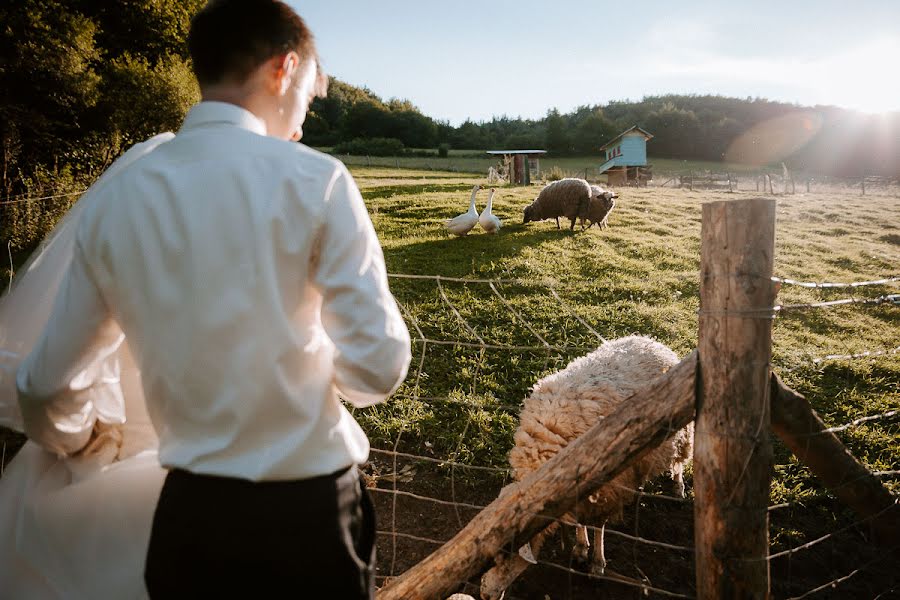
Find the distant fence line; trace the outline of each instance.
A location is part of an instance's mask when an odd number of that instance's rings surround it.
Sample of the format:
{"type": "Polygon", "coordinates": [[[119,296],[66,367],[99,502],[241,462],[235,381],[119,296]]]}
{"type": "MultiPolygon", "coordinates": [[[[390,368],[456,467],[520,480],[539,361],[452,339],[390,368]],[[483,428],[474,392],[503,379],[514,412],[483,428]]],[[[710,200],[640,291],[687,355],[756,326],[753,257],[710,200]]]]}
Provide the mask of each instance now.
{"type": "MultiPolygon", "coordinates": [[[[655,187],[714,189],[733,191],[754,191],[773,195],[797,193],[798,188],[809,193],[825,187],[831,188],[838,187],[856,191],[861,195],[881,190],[887,190],[892,193],[900,194],[900,177],[877,176],[873,175],[850,177],[819,175],[798,172],[787,177],[773,170],[739,172],[733,171],[690,170],[664,169],[658,169],[649,185],[655,187]]],[[[379,156],[338,154],[333,156],[348,166],[360,166],[418,170],[432,172],[436,171],[487,176],[490,168],[496,166],[497,161],[491,157],[455,156],[442,157],[438,156],[379,156]]],[[[567,167],[554,164],[553,159],[545,159],[538,176],[545,178],[551,171],[554,177],[578,177],[593,182],[605,183],[604,174],[600,172],[599,167],[567,167]]],[[[86,189],[68,192],[48,194],[34,193],[17,194],[0,198],[0,207],[10,207],[38,202],[57,201],[64,198],[75,198],[84,193],[86,189]]]]}

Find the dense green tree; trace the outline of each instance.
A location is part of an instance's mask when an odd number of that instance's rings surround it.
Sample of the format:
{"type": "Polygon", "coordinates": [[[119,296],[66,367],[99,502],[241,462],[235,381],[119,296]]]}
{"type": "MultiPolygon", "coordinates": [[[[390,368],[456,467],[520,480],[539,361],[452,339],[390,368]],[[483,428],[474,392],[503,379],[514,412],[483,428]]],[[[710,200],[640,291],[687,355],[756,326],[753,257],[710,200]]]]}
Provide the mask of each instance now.
{"type": "Polygon", "coordinates": [[[64,161],[65,154],[78,145],[82,137],[82,119],[99,99],[100,78],[94,67],[102,54],[95,44],[96,25],[83,15],[66,9],[63,3],[52,0],[29,0],[22,2],[0,4],[0,115],[0,135],[2,139],[2,191],[4,196],[24,191],[24,178],[34,177],[39,165],[55,166],[64,161]]]}
{"type": "Polygon", "coordinates": [[[602,109],[596,108],[581,119],[574,128],[572,139],[572,145],[575,152],[582,155],[599,154],[599,147],[619,133],[615,124],[604,116],[602,109]]]}
{"type": "MultiPolygon", "coordinates": [[[[185,40],[191,15],[206,2],[202,0],[127,0],[109,3],[86,0],[16,0],[0,4],[0,145],[2,198],[18,195],[43,196],[83,189],[127,146],[156,133],[177,128],[189,106],[200,97],[189,67],[185,40]]],[[[44,202],[0,204],[0,235],[19,249],[26,249],[43,236],[72,202],[72,197],[44,202]]]]}
{"type": "Polygon", "coordinates": [[[567,130],[566,121],[560,114],[558,110],[554,108],[548,111],[546,122],[546,147],[549,152],[562,155],[570,153],[572,149],[569,134],[567,130]]]}

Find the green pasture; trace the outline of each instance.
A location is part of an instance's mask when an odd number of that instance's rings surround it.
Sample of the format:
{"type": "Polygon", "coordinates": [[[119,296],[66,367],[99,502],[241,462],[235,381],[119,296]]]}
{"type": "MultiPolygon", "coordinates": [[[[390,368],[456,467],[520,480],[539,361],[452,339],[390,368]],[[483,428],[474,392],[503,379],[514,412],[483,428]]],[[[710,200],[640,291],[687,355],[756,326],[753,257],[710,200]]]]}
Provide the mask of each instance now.
{"type": "MultiPolygon", "coordinates": [[[[535,381],[597,346],[600,336],[610,339],[634,333],[652,336],[684,355],[697,345],[701,204],[713,200],[749,197],[750,193],[673,190],[662,188],[624,189],[606,230],[557,230],[554,221],[521,224],[522,209],[535,197],[538,188],[497,188],[493,210],[505,223],[499,235],[487,235],[478,228],[462,239],[449,235],[442,222],[466,210],[471,187],[479,177],[442,172],[431,174],[387,168],[352,167],[382,243],[389,273],[497,280],[496,291],[484,283],[438,282],[426,279],[390,278],[391,288],[404,311],[414,342],[410,374],[396,396],[384,405],[356,413],[377,448],[401,450],[480,466],[504,466],[520,404],[535,381]]],[[[891,349],[900,346],[900,307],[891,303],[875,306],[848,306],[784,313],[774,323],[774,367],[791,386],[807,396],[828,425],[838,425],[900,408],[900,354],[853,360],[814,361],[815,357],[891,349]]],[[[900,219],[895,198],[820,193],[778,197],[775,275],[804,281],[855,282],[896,274],[900,259],[900,219]]],[[[900,418],[895,415],[846,429],[838,433],[852,451],[874,471],[900,469],[900,418]]],[[[827,494],[777,441],[776,470],[771,502],[824,500],[827,494]]],[[[785,305],[897,293],[898,284],[833,291],[784,286],[777,301],[785,305]]],[[[477,207],[482,210],[488,195],[482,190],[477,207]]]]}
{"type": "MultiPolygon", "coordinates": [[[[474,173],[484,176],[490,166],[496,166],[499,159],[473,150],[451,150],[447,157],[430,156],[426,157],[374,157],[336,154],[347,166],[358,167],[408,169],[426,170],[437,177],[451,173],[474,173]]],[[[728,172],[738,175],[756,173],[760,171],[760,167],[756,166],[692,160],[667,159],[650,157],[649,161],[652,165],[655,180],[661,182],[678,174],[707,171],[719,173],[728,172]]],[[[604,162],[599,152],[594,156],[566,157],[541,157],[540,162],[541,173],[547,173],[555,168],[560,170],[564,176],[585,176],[586,169],[589,180],[598,177],[597,169],[604,162]]],[[[330,148],[319,148],[325,152],[330,148]]]]}

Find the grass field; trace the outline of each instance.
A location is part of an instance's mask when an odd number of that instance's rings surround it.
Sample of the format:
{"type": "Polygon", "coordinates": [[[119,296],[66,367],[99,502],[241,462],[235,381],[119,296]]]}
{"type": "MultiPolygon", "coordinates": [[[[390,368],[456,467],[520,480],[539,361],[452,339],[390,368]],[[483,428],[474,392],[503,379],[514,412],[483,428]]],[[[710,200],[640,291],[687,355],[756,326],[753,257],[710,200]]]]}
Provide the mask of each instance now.
{"type": "MultiPolygon", "coordinates": [[[[407,169],[421,169],[432,171],[435,176],[440,176],[441,172],[485,174],[490,166],[496,166],[498,158],[485,155],[473,150],[451,150],[447,158],[433,157],[373,157],[338,154],[337,156],[349,166],[356,167],[407,169]]],[[[658,158],[650,156],[648,160],[652,165],[654,176],[660,182],[676,175],[694,171],[728,172],[738,175],[747,175],[764,170],[756,166],[705,161],[658,158]]],[[[564,157],[544,157],[540,159],[540,170],[545,173],[555,168],[561,170],[563,174],[570,176],[584,176],[586,169],[589,178],[596,176],[598,167],[604,162],[598,153],[594,156],[564,157]]],[[[767,169],[772,172],[778,169],[767,169]]]]}
{"type": "MultiPolygon", "coordinates": [[[[424,178],[397,169],[354,167],[392,273],[516,281],[496,284],[496,292],[486,284],[391,278],[392,290],[404,309],[414,340],[414,356],[408,379],[388,405],[356,413],[377,448],[483,467],[505,465],[520,402],[537,379],[598,345],[597,334],[607,339],[637,333],[653,336],[684,355],[697,345],[701,203],[755,194],[647,188],[623,189],[607,230],[558,231],[554,222],[521,224],[522,208],[533,199],[538,188],[499,188],[493,209],[505,222],[496,237],[475,231],[463,239],[450,236],[441,223],[466,209],[470,186],[480,179],[443,172],[424,178]],[[424,344],[457,340],[469,345],[424,344]],[[562,350],[544,350],[543,341],[562,350]]],[[[813,361],[821,356],[893,349],[900,346],[900,309],[891,303],[875,306],[849,306],[785,313],[775,321],[773,367],[789,385],[806,395],[827,424],[834,426],[900,409],[900,353],[864,359],[813,361]]],[[[778,197],[775,274],[802,281],[855,282],[900,274],[900,214],[897,196],[861,197],[842,189],[778,197]]],[[[788,505],[771,516],[773,552],[802,544],[853,522],[853,515],[838,504],[776,439],[776,465],[769,503],[788,505]]],[[[895,414],[843,430],[838,434],[855,455],[875,472],[900,469],[900,418],[895,414]]],[[[804,563],[796,558],[787,567],[773,564],[773,585],[780,595],[814,587],[815,578],[851,565],[810,553],[810,575],[804,580],[804,563]]],[[[435,472],[433,497],[450,499],[439,478],[485,491],[500,485],[489,474],[458,468],[435,472]]],[[[849,297],[849,291],[783,286],[778,303],[797,304],[849,297]]],[[[898,292],[896,284],[855,289],[851,295],[872,297],[898,292]]],[[[883,479],[897,493],[896,474],[883,479]]],[[[519,590],[523,597],[535,597],[531,587],[519,590]]],[[[653,523],[653,517],[642,512],[641,523],[653,523]]]]}
{"type": "MultiPolygon", "coordinates": [[[[635,332],[653,335],[683,355],[696,345],[697,329],[700,203],[751,195],[649,188],[623,190],[607,230],[557,231],[554,222],[521,224],[521,211],[536,195],[536,188],[499,188],[493,202],[506,227],[495,237],[475,231],[465,238],[450,237],[441,222],[466,209],[469,187],[479,179],[442,174],[440,178],[406,179],[392,170],[353,168],[383,245],[389,272],[464,278],[518,279],[520,284],[501,285],[500,293],[550,345],[589,349],[598,339],[562,307],[566,305],[606,339],[635,332]],[[552,288],[561,296],[562,304],[548,291],[552,288]]],[[[900,360],[896,357],[815,364],[813,357],[894,348],[900,345],[900,315],[894,304],[873,307],[839,307],[805,313],[786,313],[774,326],[774,365],[797,390],[820,397],[818,404],[827,420],[839,422],[900,405],[900,360]],[[854,384],[856,400],[823,404],[822,392],[836,394],[854,379],[871,383],[866,393],[854,384]]],[[[900,258],[900,216],[895,198],[797,194],[778,198],[775,275],[806,281],[860,281],[896,273],[900,258]]],[[[392,279],[392,290],[427,339],[480,342],[461,322],[465,320],[488,345],[541,346],[541,342],[487,284],[443,283],[446,302],[434,281],[392,279]]],[[[536,378],[564,364],[577,353],[553,353],[545,370],[532,368],[547,361],[546,352],[520,355],[500,350],[486,350],[478,378],[474,375],[475,361],[481,349],[429,348],[418,392],[426,396],[466,395],[476,388],[478,401],[516,405],[536,378]]],[[[847,297],[846,290],[826,291],[784,286],[778,300],[782,305],[847,297]]],[[[885,449],[869,448],[873,467],[884,469],[900,464],[900,455],[885,449]]],[[[481,460],[502,460],[506,449],[502,435],[482,448],[481,460]]],[[[895,292],[897,284],[859,290],[873,296],[895,292]]],[[[410,380],[402,393],[414,393],[410,380]]],[[[456,436],[450,435],[449,447],[457,443],[456,436]]],[[[486,192],[481,192],[480,208],[486,200],[486,192]]],[[[389,438],[397,431],[386,427],[389,438]]]]}
{"type": "MultiPolygon", "coordinates": [[[[413,361],[407,381],[387,404],[354,412],[373,442],[372,472],[380,477],[376,497],[381,529],[415,538],[379,537],[379,576],[397,575],[436,548],[425,540],[448,540],[474,512],[470,506],[490,503],[506,480],[504,473],[483,468],[505,468],[520,405],[535,381],[596,347],[601,340],[637,333],[653,336],[683,356],[697,345],[701,204],[707,201],[749,197],[753,192],[686,191],[667,188],[623,189],[607,230],[559,231],[553,222],[521,224],[522,209],[536,196],[537,188],[498,188],[493,208],[505,225],[494,237],[475,230],[465,238],[450,237],[442,221],[466,210],[471,185],[485,182],[475,174],[351,165],[384,249],[388,270],[391,274],[499,280],[495,285],[390,277],[391,288],[403,310],[413,338],[413,361]],[[450,507],[384,493],[394,488],[456,504],[450,507]]],[[[789,385],[805,395],[829,426],[900,410],[900,353],[850,360],[814,361],[818,357],[894,349],[900,347],[900,308],[894,303],[786,312],[775,321],[773,367],[789,385]]],[[[769,504],[784,506],[771,512],[772,552],[795,547],[832,533],[829,539],[772,563],[773,590],[777,597],[796,596],[857,569],[862,574],[816,594],[816,598],[870,598],[898,583],[896,570],[886,569],[855,520],[776,439],[776,465],[769,504]]],[[[900,197],[895,194],[861,197],[844,189],[824,189],[813,193],[778,197],[775,275],[804,281],[853,282],[900,274],[900,197]]],[[[610,537],[607,550],[611,569],[637,579],[648,573],[651,584],[690,596],[693,584],[692,556],[643,548],[610,537]]],[[[837,433],[850,450],[873,471],[887,472],[882,480],[896,493],[900,492],[900,418],[896,414],[866,421],[837,433]]],[[[536,567],[511,590],[512,598],[636,597],[635,590],[543,566],[536,567]]],[[[618,527],[639,536],[691,546],[691,504],[671,506],[651,499],[640,502],[618,527]]],[[[783,286],[777,302],[789,304],[898,293],[896,283],[846,291],[783,286]]],[[[569,565],[566,553],[555,551],[559,563],[569,565]]],[[[647,490],[666,489],[663,483],[653,483],[647,490]]],[[[482,191],[477,206],[483,208],[487,193],[482,191]]]]}

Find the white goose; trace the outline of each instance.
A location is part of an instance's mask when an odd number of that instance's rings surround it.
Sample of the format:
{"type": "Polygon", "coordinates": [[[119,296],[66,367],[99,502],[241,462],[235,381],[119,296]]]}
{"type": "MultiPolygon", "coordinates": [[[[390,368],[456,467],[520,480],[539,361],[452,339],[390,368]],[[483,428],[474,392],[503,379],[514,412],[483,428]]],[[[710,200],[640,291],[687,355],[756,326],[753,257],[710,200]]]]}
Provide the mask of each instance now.
{"type": "Polygon", "coordinates": [[[469,210],[464,213],[446,221],[446,227],[452,233],[458,236],[464,236],[479,222],[479,216],[475,206],[476,193],[480,190],[480,185],[474,186],[471,194],[469,210]]]}
{"type": "Polygon", "coordinates": [[[491,188],[489,198],[485,209],[478,218],[478,222],[485,231],[492,234],[498,232],[502,225],[501,220],[496,215],[492,214],[492,200],[496,189],[491,188]]]}

